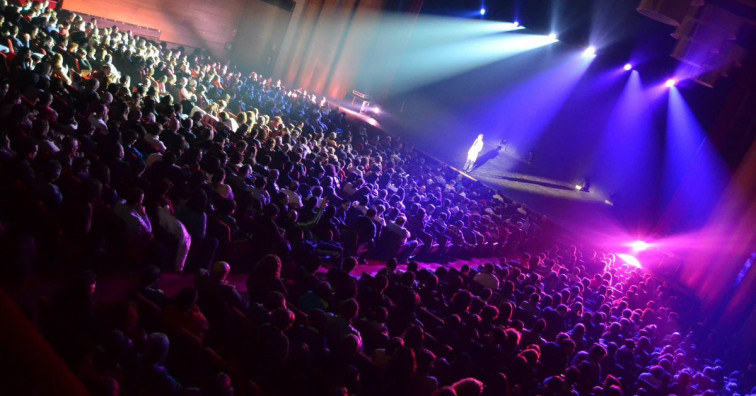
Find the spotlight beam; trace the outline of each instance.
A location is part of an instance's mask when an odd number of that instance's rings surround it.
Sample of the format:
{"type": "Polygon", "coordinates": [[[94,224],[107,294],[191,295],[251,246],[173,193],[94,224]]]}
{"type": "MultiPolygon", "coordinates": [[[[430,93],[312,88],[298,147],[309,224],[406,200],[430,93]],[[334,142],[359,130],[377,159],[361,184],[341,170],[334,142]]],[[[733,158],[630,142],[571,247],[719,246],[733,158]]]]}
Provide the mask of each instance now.
{"type": "Polygon", "coordinates": [[[402,62],[403,70],[395,76],[398,83],[393,85],[401,90],[408,90],[459,74],[554,43],[554,40],[546,36],[526,34],[498,34],[432,47],[407,52],[402,62]]]}
{"type": "Polygon", "coordinates": [[[571,95],[591,63],[591,59],[570,52],[564,54],[559,58],[553,60],[554,66],[519,84],[505,94],[499,105],[502,110],[519,116],[502,119],[497,127],[508,130],[513,138],[510,142],[520,148],[522,153],[526,153],[536,146],[543,132],[557,115],[571,95]],[[540,92],[547,89],[550,95],[534,95],[533,92],[540,92]]]}
{"type": "Polygon", "coordinates": [[[639,260],[635,257],[631,255],[619,253],[617,256],[618,257],[628,265],[629,265],[636,268],[641,268],[642,266],[639,260]]]}

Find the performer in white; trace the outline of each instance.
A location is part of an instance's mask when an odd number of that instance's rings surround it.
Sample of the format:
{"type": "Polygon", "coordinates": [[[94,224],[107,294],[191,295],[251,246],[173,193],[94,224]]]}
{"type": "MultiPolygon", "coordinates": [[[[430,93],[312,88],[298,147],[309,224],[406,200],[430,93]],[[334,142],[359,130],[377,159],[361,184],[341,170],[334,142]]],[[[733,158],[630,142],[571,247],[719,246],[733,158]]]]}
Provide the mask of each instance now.
{"type": "Polygon", "coordinates": [[[477,160],[479,154],[482,150],[484,145],[483,140],[484,134],[479,134],[477,138],[472,145],[468,152],[467,156],[467,160],[464,166],[463,170],[468,172],[472,170],[477,160]]]}

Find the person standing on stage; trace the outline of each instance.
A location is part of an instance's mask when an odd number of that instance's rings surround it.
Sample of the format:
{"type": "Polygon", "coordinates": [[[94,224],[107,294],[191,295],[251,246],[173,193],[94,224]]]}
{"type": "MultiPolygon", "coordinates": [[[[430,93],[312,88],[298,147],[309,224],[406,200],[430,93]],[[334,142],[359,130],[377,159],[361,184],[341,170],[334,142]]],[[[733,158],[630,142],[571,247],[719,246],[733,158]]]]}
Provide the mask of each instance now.
{"type": "Polygon", "coordinates": [[[477,138],[472,145],[468,152],[467,156],[467,160],[464,166],[463,170],[468,172],[472,170],[477,160],[479,154],[482,150],[483,146],[483,140],[484,134],[479,134],[477,138]]]}

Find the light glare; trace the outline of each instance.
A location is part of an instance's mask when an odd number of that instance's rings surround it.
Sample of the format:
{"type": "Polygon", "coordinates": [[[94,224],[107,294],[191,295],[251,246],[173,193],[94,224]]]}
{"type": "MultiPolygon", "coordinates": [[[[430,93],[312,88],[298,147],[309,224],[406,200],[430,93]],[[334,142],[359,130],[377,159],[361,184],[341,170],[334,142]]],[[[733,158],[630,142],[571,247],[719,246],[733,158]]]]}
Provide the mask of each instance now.
{"type": "Polygon", "coordinates": [[[519,27],[520,25],[519,21],[516,21],[516,19],[513,23],[513,24],[515,27],[519,27]]]}
{"type": "Polygon", "coordinates": [[[513,23],[505,22],[487,22],[485,25],[481,26],[481,30],[487,33],[491,32],[492,33],[504,32],[517,30],[522,28],[513,23]]]}
{"type": "Polygon", "coordinates": [[[616,255],[621,259],[627,264],[633,267],[639,268],[643,267],[642,266],[639,260],[635,257],[631,255],[625,254],[620,254],[622,253],[616,255]]]}
{"type": "Polygon", "coordinates": [[[629,71],[633,69],[633,65],[630,63],[626,63],[628,64],[625,64],[623,68],[624,68],[625,71],[629,71]]]}
{"type": "Polygon", "coordinates": [[[553,40],[558,40],[558,37],[556,33],[553,32],[549,34],[548,37],[549,38],[553,40]]]}
{"type": "Polygon", "coordinates": [[[480,15],[482,16],[486,14],[486,10],[485,8],[481,8],[480,11],[480,15]]]}
{"type": "Polygon", "coordinates": [[[628,245],[633,249],[634,252],[639,252],[644,251],[650,248],[650,244],[644,241],[640,240],[632,242],[628,245]]]}
{"type": "Polygon", "coordinates": [[[669,88],[674,87],[677,83],[678,82],[674,79],[669,79],[665,82],[664,86],[667,88],[669,88]]]}

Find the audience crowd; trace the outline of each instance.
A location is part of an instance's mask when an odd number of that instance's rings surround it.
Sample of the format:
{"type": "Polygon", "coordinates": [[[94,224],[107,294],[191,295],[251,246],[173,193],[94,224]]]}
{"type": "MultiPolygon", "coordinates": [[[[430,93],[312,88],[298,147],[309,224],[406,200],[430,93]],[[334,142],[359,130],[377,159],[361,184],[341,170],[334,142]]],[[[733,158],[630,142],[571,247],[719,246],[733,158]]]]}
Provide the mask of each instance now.
{"type": "Polygon", "coordinates": [[[0,2],[0,119],[0,234],[5,282],[20,284],[32,276],[68,280],[55,296],[22,304],[49,342],[93,394],[438,395],[687,395],[748,394],[756,385],[756,366],[728,367],[705,346],[709,333],[697,327],[693,306],[669,285],[607,254],[568,245],[547,219],[418,152],[408,144],[340,111],[325,100],[256,74],[244,74],[198,50],[191,53],[86,20],[71,12],[49,10],[42,1],[22,6],[0,2]],[[139,278],[139,286],[122,301],[104,306],[96,301],[97,273],[139,278]],[[193,275],[194,285],[168,295],[158,287],[162,272],[193,275]],[[370,260],[386,264],[374,275],[358,269],[370,260]],[[444,265],[459,259],[482,263],[479,267],[444,265]],[[247,274],[246,287],[228,280],[236,274],[247,274]]]}

